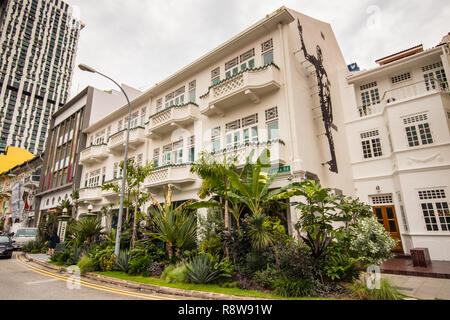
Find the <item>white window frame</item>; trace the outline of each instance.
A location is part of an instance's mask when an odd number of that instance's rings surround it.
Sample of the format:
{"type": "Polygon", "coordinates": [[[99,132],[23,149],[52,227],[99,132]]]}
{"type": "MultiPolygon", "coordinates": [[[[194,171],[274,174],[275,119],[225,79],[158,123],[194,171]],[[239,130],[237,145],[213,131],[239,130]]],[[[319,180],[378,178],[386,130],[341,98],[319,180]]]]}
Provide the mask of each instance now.
{"type": "Polygon", "coordinates": [[[378,129],[368,131],[362,132],[360,135],[361,140],[362,152],[363,159],[367,160],[375,158],[383,157],[383,152],[381,140],[378,129]]]}
{"type": "Polygon", "coordinates": [[[430,188],[418,190],[418,194],[420,209],[423,215],[425,229],[429,232],[450,232],[450,219],[449,202],[447,196],[447,187],[437,187],[435,188],[430,188]]]}

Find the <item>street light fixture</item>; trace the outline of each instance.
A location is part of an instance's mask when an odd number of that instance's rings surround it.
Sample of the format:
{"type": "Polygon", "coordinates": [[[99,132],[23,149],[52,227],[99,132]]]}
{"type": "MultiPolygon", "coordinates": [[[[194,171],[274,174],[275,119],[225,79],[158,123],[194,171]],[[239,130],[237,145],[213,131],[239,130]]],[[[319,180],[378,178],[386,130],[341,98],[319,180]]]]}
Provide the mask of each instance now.
{"type": "Polygon", "coordinates": [[[80,64],[78,67],[83,71],[92,73],[96,73],[108,79],[118,86],[124,95],[127,101],[128,105],[128,119],[125,149],[123,172],[122,183],[119,212],[118,218],[116,238],[115,247],[115,252],[116,258],[119,254],[120,248],[120,240],[122,224],[123,211],[125,192],[127,172],[128,154],[128,148],[130,132],[131,122],[131,105],[128,97],[126,93],[122,87],[115,81],[109,77],[97,71],[93,68],[84,64],[80,64]]]}

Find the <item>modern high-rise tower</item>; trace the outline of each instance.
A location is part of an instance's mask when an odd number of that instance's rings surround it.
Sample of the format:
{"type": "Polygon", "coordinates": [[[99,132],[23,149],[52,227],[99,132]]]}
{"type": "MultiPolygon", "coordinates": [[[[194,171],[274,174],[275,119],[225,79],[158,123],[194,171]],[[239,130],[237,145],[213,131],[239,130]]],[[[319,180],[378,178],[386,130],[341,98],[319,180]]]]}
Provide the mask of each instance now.
{"type": "Polygon", "coordinates": [[[21,147],[35,154],[42,152],[45,146],[50,116],[68,101],[80,31],[84,26],[73,14],[73,9],[66,3],[60,0],[0,0],[0,153],[10,146],[21,147]]]}

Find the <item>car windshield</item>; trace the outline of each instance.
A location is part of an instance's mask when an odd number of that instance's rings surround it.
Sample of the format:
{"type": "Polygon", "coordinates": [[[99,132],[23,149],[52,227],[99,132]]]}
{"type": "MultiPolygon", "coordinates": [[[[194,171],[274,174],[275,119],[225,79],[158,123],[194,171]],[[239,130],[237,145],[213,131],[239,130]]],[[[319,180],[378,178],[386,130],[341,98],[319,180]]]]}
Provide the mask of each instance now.
{"type": "Polygon", "coordinates": [[[10,241],[10,239],[8,237],[4,236],[0,236],[0,244],[2,244],[9,243],[10,241]]]}
{"type": "Polygon", "coordinates": [[[19,237],[35,237],[37,234],[37,229],[19,229],[17,232],[16,236],[19,237]]]}

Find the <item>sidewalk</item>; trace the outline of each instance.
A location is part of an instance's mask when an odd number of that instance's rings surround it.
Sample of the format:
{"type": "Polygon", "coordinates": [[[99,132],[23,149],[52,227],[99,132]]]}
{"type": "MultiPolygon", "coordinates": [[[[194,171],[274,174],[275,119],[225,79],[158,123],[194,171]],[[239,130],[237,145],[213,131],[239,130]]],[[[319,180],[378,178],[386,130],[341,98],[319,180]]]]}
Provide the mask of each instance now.
{"type": "Polygon", "coordinates": [[[382,278],[390,280],[392,284],[396,286],[401,292],[409,296],[421,299],[431,300],[438,299],[446,300],[450,300],[450,279],[442,279],[436,278],[422,277],[403,275],[386,274],[382,274],[382,278]]]}
{"type": "Polygon", "coordinates": [[[49,262],[50,260],[50,256],[46,254],[27,254],[32,258],[38,260],[42,262],[49,262]]]}

